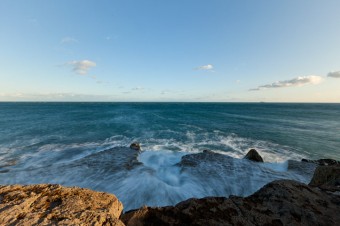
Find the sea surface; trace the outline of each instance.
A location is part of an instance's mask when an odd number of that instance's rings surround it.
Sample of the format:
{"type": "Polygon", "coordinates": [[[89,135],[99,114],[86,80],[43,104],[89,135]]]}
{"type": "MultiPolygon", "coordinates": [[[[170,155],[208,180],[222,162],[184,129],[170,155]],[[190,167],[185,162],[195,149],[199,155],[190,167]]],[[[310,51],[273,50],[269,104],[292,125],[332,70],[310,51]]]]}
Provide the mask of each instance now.
{"type": "Polygon", "coordinates": [[[278,179],[292,179],[308,183],[315,167],[313,164],[299,162],[303,158],[313,159],[330,158],[340,160],[340,104],[222,103],[4,103],[0,104],[0,184],[16,184],[57,183],[68,186],[78,186],[113,193],[123,202],[125,211],[146,205],[153,206],[173,205],[188,198],[209,196],[250,195],[268,182],[278,179]],[[255,163],[243,158],[250,148],[257,149],[264,159],[265,163],[255,163]],[[128,148],[132,142],[140,142],[143,151],[138,152],[128,148]]]}

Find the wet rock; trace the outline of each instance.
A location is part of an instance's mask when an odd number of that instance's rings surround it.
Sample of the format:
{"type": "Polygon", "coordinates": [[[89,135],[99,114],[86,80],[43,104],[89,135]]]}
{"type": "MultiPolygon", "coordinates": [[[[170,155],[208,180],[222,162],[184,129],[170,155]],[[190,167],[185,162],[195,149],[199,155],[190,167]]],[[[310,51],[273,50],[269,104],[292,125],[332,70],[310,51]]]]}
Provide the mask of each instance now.
{"type": "Polygon", "coordinates": [[[181,162],[177,165],[184,167],[195,167],[200,165],[204,165],[208,162],[212,162],[217,164],[221,163],[226,163],[232,158],[228,156],[213,152],[214,151],[207,150],[203,150],[203,152],[202,153],[198,153],[185,155],[181,158],[181,162]]]}
{"type": "Polygon", "coordinates": [[[300,161],[304,162],[313,163],[323,166],[334,165],[340,165],[340,161],[339,161],[332,159],[323,159],[315,160],[303,159],[300,161]]]}
{"type": "MultiPolygon", "coordinates": [[[[91,171],[95,174],[99,174],[103,176],[103,174],[111,174],[123,171],[123,169],[130,170],[142,164],[138,161],[138,157],[139,153],[137,152],[133,152],[127,147],[115,147],[110,149],[109,149],[92,154],[85,157],[79,160],[74,161],[70,166],[79,168],[80,167],[86,167],[87,172],[91,171]]],[[[69,170],[67,166],[65,166],[66,169],[69,170]]]]}
{"type": "Polygon", "coordinates": [[[158,208],[144,207],[140,209],[128,212],[121,216],[121,220],[127,225],[209,225],[337,225],[340,221],[340,196],[328,194],[320,190],[298,182],[287,180],[279,180],[268,184],[251,196],[244,198],[233,196],[229,198],[221,197],[209,197],[201,199],[190,199],[180,203],[175,206],[171,206],[158,208]]]}
{"type": "Polygon", "coordinates": [[[259,153],[254,149],[251,149],[246,155],[244,158],[252,161],[259,162],[263,162],[263,160],[259,153]]]}
{"type": "Polygon", "coordinates": [[[214,152],[210,150],[203,150],[203,153],[208,153],[213,154],[214,152]]]}
{"type": "Polygon", "coordinates": [[[302,176],[305,178],[306,178],[306,183],[310,183],[309,182],[313,176],[314,172],[317,167],[314,163],[304,162],[293,160],[289,160],[287,161],[288,165],[288,171],[293,172],[302,176]]]}
{"type": "Polygon", "coordinates": [[[315,171],[312,179],[309,185],[313,186],[317,186],[325,188],[338,188],[339,192],[340,190],[340,165],[334,165],[332,166],[318,166],[315,171]]]}
{"type": "Polygon", "coordinates": [[[124,225],[119,219],[123,207],[120,201],[113,195],[75,187],[69,188],[56,185],[40,184],[42,185],[32,185],[24,186],[18,185],[0,186],[0,225],[124,225]]]}
{"type": "Polygon", "coordinates": [[[142,150],[141,149],[140,143],[135,142],[131,144],[130,147],[132,149],[138,151],[142,150]]]}

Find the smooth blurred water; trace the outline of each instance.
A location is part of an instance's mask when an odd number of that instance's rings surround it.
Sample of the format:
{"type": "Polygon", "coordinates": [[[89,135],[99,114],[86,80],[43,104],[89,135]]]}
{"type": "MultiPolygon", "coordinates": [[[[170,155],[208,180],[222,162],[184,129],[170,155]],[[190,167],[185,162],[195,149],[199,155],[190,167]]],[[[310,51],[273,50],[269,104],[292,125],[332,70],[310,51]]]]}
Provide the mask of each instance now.
{"type": "MultiPolygon", "coordinates": [[[[17,183],[57,183],[87,187],[114,193],[122,200],[127,209],[136,208],[143,204],[154,205],[162,205],[173,204],[186,198],[213,195],[248,195],[269,181],[280,178],[290,178],[306,182],[310,178],[300,173],[290,172],[287,167],[287,160],[291,159],[299,161],[303,158],[317,159],[322,158],[340,159],[340,104],[302,104],[246,103],[0,103],[0,184],[17,183]],[[201,163],[209,166],[213,172],[209,182],[204,183],[205,178],[188,168],[182,168],[177,165],[183,156],[195,153],[201,153],[205,148],[237,159],[225,159],[228,164],[205,160],[201,163]],[[112,148],[127,147],[133,140],[142,143],[143,152],[137,158],[141,165],[132,169],[112,169],[113,165],[126,161],[124,151],[119,159],[115,154],[110,155],[104,151],[112,148]],[[250,148],[256,148],[267,163],[258,166],[241,159],[250,148]],[[234,170],[240,166],[253,169],[251,178],[234,170]],[[235,183],[239,176],[245,177],[250,183],[235,183]],[[221,169],[230,171],[234,177],[220,175],[221,169]],[[134,192],[140,192],[139,197],[134,200],[128,197],[134,192]],[[110,156],[117,158],[110,163],[110,156]]],[[[206,169],[203,165],[196,168],[204,174],[206,169]]]]}

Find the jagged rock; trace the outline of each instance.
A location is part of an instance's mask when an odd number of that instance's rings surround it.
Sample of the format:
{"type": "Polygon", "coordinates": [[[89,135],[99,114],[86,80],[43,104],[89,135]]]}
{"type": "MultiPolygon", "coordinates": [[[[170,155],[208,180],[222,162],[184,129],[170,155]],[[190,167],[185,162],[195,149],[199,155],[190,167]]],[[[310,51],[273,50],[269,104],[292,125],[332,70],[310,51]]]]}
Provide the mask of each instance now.
{"type": "Polygon", "coordinates": [[[73,187],[69,188],[58,185],[40,184],[42,185],[30,185],[26,186],[18,185],[0,186],[0,225],[120,225],[124,225],[119,219],[123,207],[120,201],[113,195],[105,193],[92,191],[87,189],[73,187]]]}
{"type": "Polygon", "coordinates": [[[130,148],[134,150],[139,151],[141,150],[141,147],[139,143],[135,142],[131,144],[130,147],[130,148]]]}
{"type": "Polygon", "coordinates": [[[334,165],[332,166],[318,166],[315,171],[312,179],[309,185],[314,186],[333,187],[339,187],[339,191],[340,189],[340,165],[334,165]]]}
{"type": "Polygon", "coordinates": [[[254,149],[251,149],[246,155],[244,158],[252,161],[259,162],[263,162],[263,160],[259,153],[254,149]]]}
{"type": "Polygon", "coordinates": [[[339,161],[332,159],[323,159],[315,160],[303,159],[300,161],[305,162],[314,163],[322,166],[333,165],[340,165],[340,161],[339,161]]]}
{"type": "Polygon", "coordinates": [[[190,199],[180,203],[173,207],[171,206],[158,208],[144,207],[140,209],[128,212],[121,216],[121,220],[127,225],[204,225],[290,225],[339,225],[340,219],[340,196],[329,194],[320,190],[295,181],[285,180],[279,180],[268,184],[251,196],[244,198],[233,196],[229,198],[219,197],[209,197],[201,199],[190,199]]]}

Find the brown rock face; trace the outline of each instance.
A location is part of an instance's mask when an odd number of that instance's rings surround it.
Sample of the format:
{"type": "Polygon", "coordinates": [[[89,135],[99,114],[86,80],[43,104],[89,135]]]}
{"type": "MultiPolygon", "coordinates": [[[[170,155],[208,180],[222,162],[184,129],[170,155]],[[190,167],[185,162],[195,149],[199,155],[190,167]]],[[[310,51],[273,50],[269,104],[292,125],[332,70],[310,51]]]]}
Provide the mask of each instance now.
{"type": "Polygon", "coordinates": [[[123,206],[115,196],[110,194],[92,191],[87,189],[77,188],[69,188],[58,185],[53,185],[44,184],[40,185],[32,185],[24,186],[18,185],[0,186],[0,225],[125,225],[118,219],[122,211],[123,206]]]}
{"type": "Polygon", "coordinates": [[[261,156],[259,154],[255,149],[251,149],[246,155],[244,158],[252,161],[259,162],[263,162],[263,160],[261,156]]]}
{"type": "Polygon", "coordinates": [[[290,225],[339,225],[340,219],[340,196],[326,193],[316,188],[312,188],[304,184],[298,182],[287,180],[281,180],[270,183],[252,195],[246,198],[234,197],[227,198],[221,197],[209,197],[201,199],[190,199],[180,203],[173,207],[152,208],[148,207],[144,207],[138,210],[128,212],[122,215],[121,219],[127,225],[205,225],[290,225]]]}

